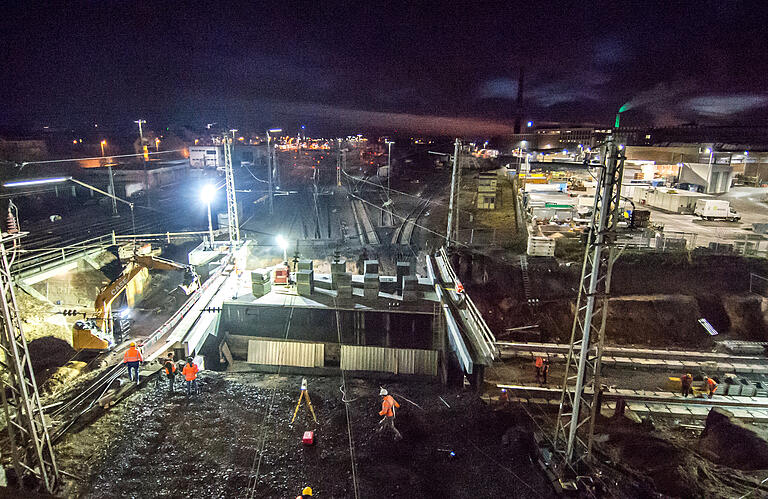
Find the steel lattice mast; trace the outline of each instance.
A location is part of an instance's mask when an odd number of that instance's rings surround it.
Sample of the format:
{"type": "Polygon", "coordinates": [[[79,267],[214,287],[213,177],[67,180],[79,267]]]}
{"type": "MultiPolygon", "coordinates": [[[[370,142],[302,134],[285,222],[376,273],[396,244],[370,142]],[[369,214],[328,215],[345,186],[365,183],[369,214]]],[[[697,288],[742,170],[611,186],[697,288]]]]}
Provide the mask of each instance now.
{"type": "Polygon", "coordinates": [[[43,412],[27,345],[22,329],[14,292],[6,244],[11,244],[27,233],[0,233],[0,319],[1,325],[0,347],[2,354],[0,364],[5,371],[0,391],[12,450],[12,462],[20,483],[26,473],[32,473],[40,478],[42,486],[50,493],[54,492],[59,482],[59,473],[43,412]]]}
{"type": "Polygon", "coordinates": [[[581,460],[589,458],[591,453],[594,424],[600,400],[600,373],[612,266],[617,256],[616,249],[613,245],[615,238],[615,230],[619,214],[621,181],[624,163],[623,149],[610,139],[603,149],[603,161],[598,178],[592,215],[584,257],[580,284],[566,365],[555,436],[556,450],[563,454],[566,466],[572,466],[581,460]]]}
{"type": "Polygon", "coordinates": [[[228,137],[224,135],[224,150],[225,172],[226,196],[227,201],[228,229],[230,243],[239,242],[240,238],[239,222],[238,217],[232,160],[232,140],[228,137]]]}

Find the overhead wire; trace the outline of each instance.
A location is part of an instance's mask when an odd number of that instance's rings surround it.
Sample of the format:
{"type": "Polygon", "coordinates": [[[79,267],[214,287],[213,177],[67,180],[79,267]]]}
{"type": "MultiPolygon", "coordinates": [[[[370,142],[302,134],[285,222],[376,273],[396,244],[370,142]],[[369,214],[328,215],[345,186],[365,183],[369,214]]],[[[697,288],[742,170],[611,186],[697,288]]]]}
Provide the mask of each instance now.
{"type": "MultiPolygon", "coordinates": [[[[263,428],[261,446],[254,458],[249,475],[249,479],[248,492],[247,497],[250,499],[254,497],[258,483],[261,465],[266,447],[267,435],[267,421],[272,411],[277,393],[278,384],[276,382],[272,389],[269,406],[265,412],[261,425],[263,428]],[[253,476],[253,480],[250,479],[251,474],[253,476]]],[[[278,358],[277,376],[280,375],[282,364],[281,362],[289,334],[291,322],[295,307],[291,304],[290,312],[286,321],[285,332],[283,343],[280,347],[278,358]]]]}
{"type": "MultiPolygon", "coordinates": [[[[344,370],[340,364],[341,377],[342,383],[339,389],[342,395],[341,399],[344,404],[347,424],[347,428],[349,448],[352,471],[354,498],[359,499],[359,487],[357,477],[357,467],[354,449],[354,441],[352,433],[351,419],[349,409],[349,403],[357,399],[346,400],[346,383],[344,370]]],[[[334,296],[334,303],[337,334],[339,346],[341,351],[342,345],[340,322],[340,311],[339,311],[336,298],[334,296]]]]}

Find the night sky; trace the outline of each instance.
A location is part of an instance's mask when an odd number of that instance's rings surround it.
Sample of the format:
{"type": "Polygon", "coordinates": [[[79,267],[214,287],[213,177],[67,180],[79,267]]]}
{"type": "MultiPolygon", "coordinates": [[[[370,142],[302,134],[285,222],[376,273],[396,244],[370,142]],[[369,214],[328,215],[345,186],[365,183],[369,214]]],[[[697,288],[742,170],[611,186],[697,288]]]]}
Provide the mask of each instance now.
{"type": "Polygon", "coordinates": [[[509,133],[514,116],[519,67],[525,66],[525,119],[540,121],[578,121],[609,124],[619,106],[629,101],[633,107],[623,118],[623,124],[765,123],[768,116],[768,21],[762,2],[662,2],[603,2],[498,2],[317,2],[121,2],[104,0],[82,3],[16,2],[17,7],[4,6],[1,24],[3,35],[0,124],[67,126],[91,123],[118,124],[142,117],[149,121],[198,125],[215,122],[254,127],[307,125],[310,131],[326,132],[336,126],[409,130],[431,133],[467,131],[487,135],[509,133]]]}

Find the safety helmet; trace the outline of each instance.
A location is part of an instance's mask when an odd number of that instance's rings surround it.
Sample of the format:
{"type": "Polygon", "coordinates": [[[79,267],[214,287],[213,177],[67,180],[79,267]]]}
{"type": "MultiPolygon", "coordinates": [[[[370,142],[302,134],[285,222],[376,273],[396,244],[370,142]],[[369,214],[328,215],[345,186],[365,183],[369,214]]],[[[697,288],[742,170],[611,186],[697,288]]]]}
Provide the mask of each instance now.
{"type": "Polygon", "coordinates": [[[302,491],[302,495],[306,495],[311,496],[313,495],[311,487],[305,487],[302,491]]]}
{"type": "Polygon", "coordinates": [[[129,347],[135,347],[136,345],[136,343],[135,342],[131,342],[129,345],[129,347]]]}
{"type": "Polygon", "coordinates": [[[382,387],[380,390],[379,394],[380,396],[384,396],[388,395],[388,391],[384,388],[382,387]]]}
{"type": "Polygon", "coordinates": [[[193,361],[193,357],[188,357],[187,360],[188,363],[192,363],[193,361]]]}

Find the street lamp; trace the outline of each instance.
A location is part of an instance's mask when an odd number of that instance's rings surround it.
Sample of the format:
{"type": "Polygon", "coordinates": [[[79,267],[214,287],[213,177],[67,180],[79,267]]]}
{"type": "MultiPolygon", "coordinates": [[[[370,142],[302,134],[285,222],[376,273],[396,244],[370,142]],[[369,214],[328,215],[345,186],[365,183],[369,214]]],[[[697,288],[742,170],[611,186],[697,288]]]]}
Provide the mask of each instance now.
{"type": "Polygon", "coordinates": [[[279,247],[283,250],[284,262],[287,264],[288,261],[287,254],[288,243],[282,235],[279,235],[276,237],[276,241],[279,247]]]}
{"type": "Polygon", "coordinates": [[[105,154],[105,147],[107,143],[106,140],[101,140],[100,144],[101,148],[101,156],[103,157],[105,154]]]}
{"type": "Polygon", "coordinates": [[[270,133],[277,133],[282,132],[282,128],[273,128],[266,131],[267,140],[268,168],[269,199],[269,215],[273,214],[274,185],[273,170],[273,152],[271,148],[271,137],[270,133]]]}
{"type": "Polygon", "coordinates": [[[211,203],[215,197],[217,189],[214,185],[210,184],[206,184],[202,189],[200,194],[201,200],[207,204],[208,224],[209,236],[210,242],[210,246],[213,251],[214,248],[214,237],[212,225],[211,207],[211,203]]]}

